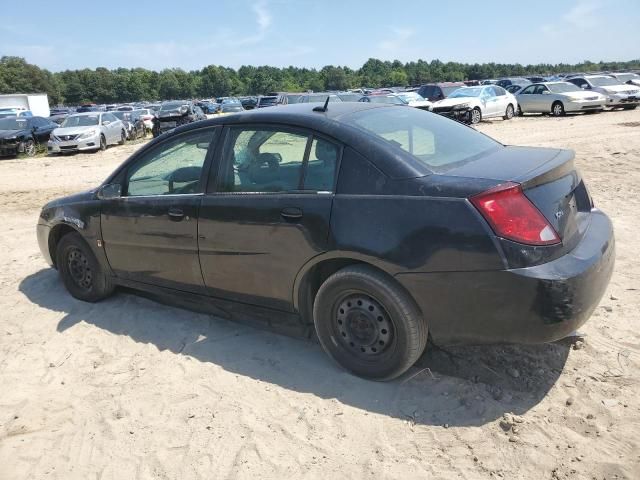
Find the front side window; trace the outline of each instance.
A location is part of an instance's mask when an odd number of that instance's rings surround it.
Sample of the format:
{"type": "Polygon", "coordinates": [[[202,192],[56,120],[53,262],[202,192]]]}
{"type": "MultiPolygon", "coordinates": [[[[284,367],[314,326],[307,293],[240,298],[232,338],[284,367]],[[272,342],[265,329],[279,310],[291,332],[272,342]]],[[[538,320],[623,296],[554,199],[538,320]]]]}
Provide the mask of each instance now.
{"type": "Polygon", "coordinates": [[[286,192],[306,190],[317,191],[329,191],[333,190],[339,148],[330,142],[302,133],[271,129],[253,129],[231,128],[225,143],[223,169],[218,191],[227,192],[286,192]]]}
{"type": "Polygon", "coordinates": [[[200,193],[202,189],[200,184],[201,174],[209,146],[213,138],[214,130],[208,129],[188,133],[162,143],[152,150],[136,160],[129,168],[127,174],[127,196],[137,196],[188,194],[200,193]]]}
{"type": "Polygon", "coordinates": [[[523,91],[519,94],[525,95],[523,94],[534,94],[535,87],[536,87],[535,85],[531,85],[522,90],[523,91]]]}

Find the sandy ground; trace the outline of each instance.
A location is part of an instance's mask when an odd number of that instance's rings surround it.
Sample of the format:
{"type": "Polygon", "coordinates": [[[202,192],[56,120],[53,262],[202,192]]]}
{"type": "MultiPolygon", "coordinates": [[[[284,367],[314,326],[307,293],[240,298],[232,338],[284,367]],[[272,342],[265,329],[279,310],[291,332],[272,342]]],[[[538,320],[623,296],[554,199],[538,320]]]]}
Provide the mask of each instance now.
{"type": "Polygon", "coordinates": [[[34,232],[39,209],[46,200],[96,185],[138,146],[114,147],[103,153],[58,158],[8,159],[0,163],[0,479],[125,479],[300,478],[633,479],[640,478],[640,339],[639,260],[640,110],[556,119],[537,117],[483,123],[479,129],[506,143],[573,148],[596,204],[613,218],[617,239],[617,266],[610,287],[590,321],[582,328],[583,339],[533,347],[492,347],[431,350],[402,379],[384,384],[363,381],[337,369],[316,344],[160,304],[124,291],[96,306],[76,301],[67,294],[55,271],[47,268],[39,253],[34,232]]]}

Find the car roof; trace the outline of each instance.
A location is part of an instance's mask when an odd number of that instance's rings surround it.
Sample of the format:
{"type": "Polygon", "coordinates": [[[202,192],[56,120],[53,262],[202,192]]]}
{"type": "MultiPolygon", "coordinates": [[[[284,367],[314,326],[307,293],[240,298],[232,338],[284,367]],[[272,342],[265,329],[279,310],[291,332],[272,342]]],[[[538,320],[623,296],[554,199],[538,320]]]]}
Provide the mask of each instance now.
{"type": "Polygon", "coordinates": [[[413,178],[433,173],[416,158],[385,141],[347,122],[341,121],[342,117],[358,112],[383,108],[408,108],[403,106],[363,102],[343,102],[341,103],[329,103],[326,111],[313,111],[317,108],[322,108],[322,104],[313,104],[305,103],[250,110],[182,125],[146,144],[137,154],[146,150],[164,138],[196,129],[216,126],[253,125],[251,124],[281,125],[310,130],[317,133],[334,139],[359,151],[365,151],[375,165],[391,178],[413,178]]]}

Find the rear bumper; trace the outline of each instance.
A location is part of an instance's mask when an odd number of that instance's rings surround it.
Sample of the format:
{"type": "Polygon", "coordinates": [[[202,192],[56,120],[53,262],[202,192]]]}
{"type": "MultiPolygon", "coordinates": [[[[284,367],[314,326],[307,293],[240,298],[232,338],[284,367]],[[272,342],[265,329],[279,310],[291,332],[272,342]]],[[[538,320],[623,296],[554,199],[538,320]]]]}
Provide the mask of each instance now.
{"type": "Polygon", "coordinates": [[[520,343],[543,343],[563,338],[583,325],[597,306],[608,284],[613,271],[615,252],[612,224],[604,213],[594,209],[589,227],[580,243],[569,253],[553,261],[532,267],[498,271],[476,272],[406,273],[396,277],[413,296],[428,321],[431,334],[436,344],[520,343]]]}

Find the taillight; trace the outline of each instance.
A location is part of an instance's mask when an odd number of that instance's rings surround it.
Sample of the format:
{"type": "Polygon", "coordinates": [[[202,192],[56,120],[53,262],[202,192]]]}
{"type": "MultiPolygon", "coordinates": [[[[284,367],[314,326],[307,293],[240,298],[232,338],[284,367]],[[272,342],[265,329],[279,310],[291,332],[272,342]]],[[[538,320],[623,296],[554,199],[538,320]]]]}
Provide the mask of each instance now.
{"type": "Polygon", "coordinates": [[[535,245],[548,245],[560,243],[560,239],[556,231],[542,214],[524,194],[519,184],[508,182],[471,197],[470,201],[480,212],[498,236],[524,244],[535,245]]]}

